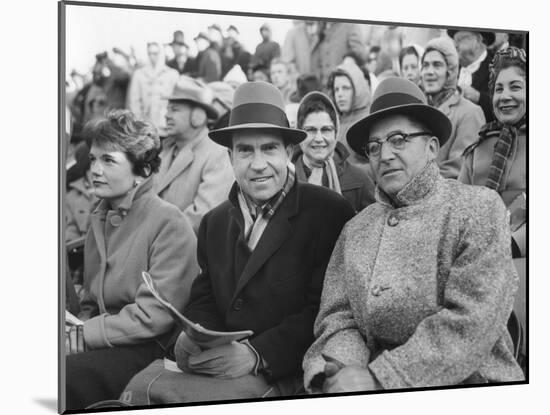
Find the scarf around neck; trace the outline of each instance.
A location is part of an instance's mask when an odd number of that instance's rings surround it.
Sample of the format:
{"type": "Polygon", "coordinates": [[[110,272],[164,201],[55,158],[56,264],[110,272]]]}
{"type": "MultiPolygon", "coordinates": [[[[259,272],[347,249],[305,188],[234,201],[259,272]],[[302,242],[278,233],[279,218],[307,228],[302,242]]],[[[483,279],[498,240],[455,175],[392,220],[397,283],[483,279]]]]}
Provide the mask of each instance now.
{"type": "Polygon", "coordinates": [[[287,194],[290,192],[295,182],[295,172],[294,165],[289,163],[287,167],[287,177],[281,190],[274,195],[271,199],[261,206],[256,205],[244,194],[240,188],[237,195],[239,206],[243,215],[245,226],[244,235],[249,249],[253,251],[260,239],[268,223],[282,203],[287,194]]]}
{"type": "Polygon", "coordinates": [[[489,137],[497,134],[500,136],[495,144],[492,160],[487,180],[485,186],[498,192],[502,190],[505,181],[504,178],[507,164],[517,146],[516,140],[519,130],[525,127],[526,123],[526,113],[515,125],[507,125],[497,120],[489,123],[484,127],[480,133],[481,137],[489,137]]]}
{"type": "Polygon", "coordinates": [[[326,172],[328,180],[328,188],[340,194],[342,194],[341,188],[337,173],[335,164],[332,155],[325,161],[323,166],[319,167],[310,164],[305,155],[302,155],[302,161],[304,165],[304,169],[307,176],[307,170],[310,170],[310,173],[308,177],[308,183],[323,186],[322,180],[324,172],[326,172]]]}

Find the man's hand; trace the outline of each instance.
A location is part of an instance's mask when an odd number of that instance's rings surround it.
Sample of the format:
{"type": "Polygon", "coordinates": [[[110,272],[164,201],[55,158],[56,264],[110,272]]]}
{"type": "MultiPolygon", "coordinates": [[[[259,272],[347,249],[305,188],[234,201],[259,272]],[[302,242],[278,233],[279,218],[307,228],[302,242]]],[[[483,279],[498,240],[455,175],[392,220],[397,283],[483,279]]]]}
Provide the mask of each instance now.
{"type": "Polygon", "coordinates": [[[86,347],[84,339],[83,329],[83,325],[75,325],[70,327],[68,331],[66,331],[66,355],[70,355],[80,353],[86,351],[86,347]]]}
{"type": "Polygon", "coordinates": [[[193,372],[227,379],[240,377],[252,373],[257,363],[257,357],[250,347],[242,343],[232,342],[231,343],[203,351],[199,354],[190,356],[188,366],[193,372]]]}
{"type": "Polygon", "coordinates": [[[191,371],[188,365],[189,363],[189,357],[191,356],[200,354],[201,350],[199,346],[195,343],[182,331],[178,337],[175,344],[174,348],[174,352],[178,368],[185,372],[191,372],[191,371]]]}
{"type": "Polygon", "coordinates": [[[325,366],[325,373],[327,377],[323,385],[323,393],[333,393],[359,391],[366,391],[383,389],[368,369],[357,366],[346,366],[340,369],[337,365],[331,362],[327,362],[325,366]]]}
{"type": "Polygon", "coordinates": [[[463,86],[462,88],[463,96],[474,103],[479,103],[480,96],[480,92],[478,91],[474,88],[470,86],[463,86]]]}

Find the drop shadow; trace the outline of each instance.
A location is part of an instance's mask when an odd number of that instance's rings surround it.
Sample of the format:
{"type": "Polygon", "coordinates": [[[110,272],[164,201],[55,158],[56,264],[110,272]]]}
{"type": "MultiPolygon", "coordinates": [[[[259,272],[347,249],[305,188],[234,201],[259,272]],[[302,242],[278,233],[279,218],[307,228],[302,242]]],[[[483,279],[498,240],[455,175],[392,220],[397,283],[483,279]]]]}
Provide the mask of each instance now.
{"type": "Polygon", "coordinates": [[[57,399],[51,398],[35,398],[34,401],[41,406],[55,413],[57,413],[58,408],[57,405],[58,404],[57,399]]]}

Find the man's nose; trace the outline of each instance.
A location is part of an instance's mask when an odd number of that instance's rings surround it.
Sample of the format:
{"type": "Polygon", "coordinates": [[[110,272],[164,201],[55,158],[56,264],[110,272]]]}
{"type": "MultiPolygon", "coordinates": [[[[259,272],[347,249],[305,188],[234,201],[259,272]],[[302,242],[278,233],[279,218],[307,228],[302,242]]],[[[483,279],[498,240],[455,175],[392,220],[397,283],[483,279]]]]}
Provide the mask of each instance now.
{"type": "Polygon", "coordinates": [[[380,160],[383,161],[390,160],[394,158],[395,156],[394,149],[392,145],[388,142],[386,141],[381,144],[380,156],[380,160]]]}
{"type": "Polygon", "coordinates": [[[266,160],[264,156],[261,152],[255,152],[252,159],[251,168],[258,171],[264,170],[267,166],[267,164],[266,160]]]}

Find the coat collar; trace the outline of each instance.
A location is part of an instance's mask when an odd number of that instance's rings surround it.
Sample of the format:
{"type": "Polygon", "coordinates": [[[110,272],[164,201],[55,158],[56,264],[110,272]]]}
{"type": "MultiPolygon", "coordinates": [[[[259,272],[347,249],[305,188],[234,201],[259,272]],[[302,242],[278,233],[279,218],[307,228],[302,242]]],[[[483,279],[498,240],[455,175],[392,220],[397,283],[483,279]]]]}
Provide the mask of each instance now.
{"type": "MultiPolygon", "coordinates": [[[[297,180],[294,185],[277,210],[267,225],[262,236],[251,255],[237,283],[233,298],[234,300],[243,288],[257,273],[260,269],[274,254],[279,248],[292,234],[292,227],[289,220],[299,212],[299,198],[301,186],[297,180]]],[[[239,187],[235,182],[229,194],[229,200],[232,205],[230,213],[237,221],[242,230],[243,226],[243,220],[238,201],[238,195],[239,187]]]]}
{"type": "MultiPolygon", "coordinates": [[[[159,184],[157,188],[157,194],[164,190],[173,180],[193,162],[197,148],[206,140],[208,140],[207,135],[208,131],[205,127],[196,138],[186,145],[179,151],[177,156],[172,163],[164,176],[160,178],[159,184]]],[[[176,145],[174,137],[170,137],[163,143],[164,147],[161,157],[166,157],[172,154],[172,147],[176,145]]]]}
{"type": "Polygon", "coordinates": [[[410,181],[396,194],[396,201],[394,201],[378,186],[376,186],[375,193],[375,199],[382,204],[389,205],[395,208],[403,207],[415,204],[430,196],[436,189],[439,183],[442,179],[439,172],[439,167],[435,161],[431,161],[410,181]]]}

